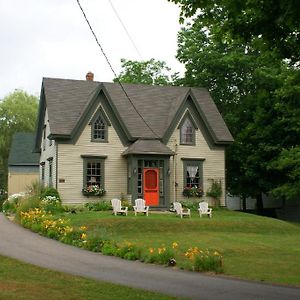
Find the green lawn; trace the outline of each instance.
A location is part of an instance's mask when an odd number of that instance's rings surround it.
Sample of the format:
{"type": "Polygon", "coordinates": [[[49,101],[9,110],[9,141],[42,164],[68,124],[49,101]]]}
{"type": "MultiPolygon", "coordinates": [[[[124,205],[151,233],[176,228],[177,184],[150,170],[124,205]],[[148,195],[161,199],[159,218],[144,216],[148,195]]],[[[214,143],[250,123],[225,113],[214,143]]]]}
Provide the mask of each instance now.
{"type": "MultiPolygon", "coordinates": [[[[199,218],[195,211],[190,219],[181,219],[172,214],[164,214],[150,213],[148,217],[141,215],[135,217],[132,212],[127,216],[114,216],[109,212],[83,212],[76,214],[68,214],[74,227],[84,225],[88,226],[87,234],[111,239],[118,242],[127,241],[137,244],[146,251],[151,247],[170,246],[174,242],[178,243],[178,250],[183,254],[188,248],[197,246],[202,249],[210,249],[222,252],[224,265],[224,274],[247,279],[300,286],[300,225],[269,218],[248,214],[223,210],[214,211],[213,219],[205,217],[199,218]]],[[[185,267],[185,261],[182,256],[176,257],[178,267],[185,267]]]]}
{"type": "Polygon", "coordinates": [[[18,300],[43,299],[48,300],[53,299],[82,299],[86,300],[103,299],[129,299],[127,300],[136,299],[180,299],[178,298],[161,295],[157,293],[149,292],[113,284],[92,280],[82,278],[48,270],[20,262],[6,257],[0,256],[0,299],[13,299],[18,300]]]}

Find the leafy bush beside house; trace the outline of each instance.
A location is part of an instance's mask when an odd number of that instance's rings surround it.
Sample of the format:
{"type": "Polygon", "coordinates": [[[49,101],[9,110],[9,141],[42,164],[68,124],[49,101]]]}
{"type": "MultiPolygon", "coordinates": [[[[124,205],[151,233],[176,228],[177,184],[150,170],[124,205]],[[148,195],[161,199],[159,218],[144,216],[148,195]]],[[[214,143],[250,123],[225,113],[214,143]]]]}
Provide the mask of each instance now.
{"type": "Polygon", "coordinates": [[[206,195],[207,196],[213,198],[215,207],[219,207],[220,205],[220,199],[222,195],[222,184],[221,180],[212,179],[211,185],[209,189],[207,190],[206,195]]]}
{"type": "Polygon", "coordinates": [[[105,211],[112,210],[112,207],[110,202],[108,201],[99,201],[95,202],[88,202],[84,204],[84,207],[91,211],[105,211]]]}
{"type": "Polygon", "coordinates": [[[59,194],[57,190],[55,188],[51,187],[46,187],[42,189],[40,195],[40,199],[44,199],[48,196],[57,197],[55,198],[59,200],[61,199],[59,194]]]}

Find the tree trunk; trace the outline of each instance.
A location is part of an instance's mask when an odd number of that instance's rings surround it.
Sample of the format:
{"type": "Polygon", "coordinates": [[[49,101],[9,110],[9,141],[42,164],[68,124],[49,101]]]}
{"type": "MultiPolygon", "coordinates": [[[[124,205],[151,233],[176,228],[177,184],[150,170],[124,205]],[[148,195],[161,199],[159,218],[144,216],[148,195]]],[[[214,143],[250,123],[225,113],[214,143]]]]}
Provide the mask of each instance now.
{"type": "Polygon", "coordinates": [[[264,208],[263,205],[262,193],[258,193],[260,194],[257,194],[256,198],[257,204],[257,212],[259,215],[262,214],[264,208]]]}
{"type": "Polygon", "coordinates": [[[246,196],[242,196],[242,209],[244,212],[248,209],[247,208],[246,196]]]}

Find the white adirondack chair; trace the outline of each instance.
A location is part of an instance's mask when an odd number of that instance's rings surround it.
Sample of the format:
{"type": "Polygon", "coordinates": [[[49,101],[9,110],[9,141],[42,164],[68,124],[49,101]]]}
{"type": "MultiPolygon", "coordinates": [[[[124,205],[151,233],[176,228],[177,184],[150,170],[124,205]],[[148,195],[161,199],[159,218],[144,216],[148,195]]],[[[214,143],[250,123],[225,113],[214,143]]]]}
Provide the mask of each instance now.
{"type": "Polygon", "coordinates": [[[128,211],[128,207],[122,207],[121,202],[122,201],[116,198],[114,199],[112,199],[111,202],[113,210],[113,214],[116,216],[118,213],[123,214],[125,214],[127,217],[128,211]]]}
{"type": "Polygon", "coordinates": [[[210,208],[208,207],[208,203],[206,202],[200,202],[199,205],[199,209],[198,209],[200,217],[203,217],[201,216],[205,214],[208,215],[211,219],[212,215],[212,208],[210,208]]]}
{"type": "Polygon", "coordinates": [[[185,216],[191,217],[191,214],[190,209],[185,209],[185,211],[182,207],[182,204],[179,202],[174,202],[173,204],[177,215],[179,215],[182,219],[185,216]]]}
{"type": "Polygon", "coordinates": [[[135,200],[135,206],[133,206],[135,215],[136,217],[137,213],[143,213],[147,216],[148,216],[149,208],[150,207],[145,205],[145,200],[140,198],[139,198],[135,200]]]}

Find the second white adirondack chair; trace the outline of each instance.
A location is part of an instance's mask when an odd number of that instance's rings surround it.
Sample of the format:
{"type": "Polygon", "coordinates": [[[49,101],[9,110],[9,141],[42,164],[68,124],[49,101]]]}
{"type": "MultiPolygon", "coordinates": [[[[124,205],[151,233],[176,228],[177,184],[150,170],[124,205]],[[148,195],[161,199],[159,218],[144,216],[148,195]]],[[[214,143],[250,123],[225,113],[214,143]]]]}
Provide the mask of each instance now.
{"type": "Polygon", "coordinates": [[[200,202],[199,205],[199,209],[198,209],[200,217],[203,217],[201,216],[205,214],[208,215],[211,219],[212,215],[212,208],[210,208],[208,207],[208,203],[206,202],[200,202]]]}
{"type": "Polygon", "coordinates": [[[118,213],[123,214],[125,214],[127,217],[128,211],[128,207],[122,207],[121,202],[122,201],[116,198],[114,199],[112,199],[111,202],[113,210],[113,214],[116,216],[118,213]]]}
{"type": "Polygon", "coordinates": [[[150,207],[145,205],[145,200],[140,198],[139,198],[135,200],[135,205],[133,206],[135,215],[136,217],[137,213],[143,213],[147,216],[148,216],[149,208],[150,207]]]}
{"type": "Polygon", "coordinates": [[[191,217],[191,214],[190,209],[183,210],[185,209],[182,208],[182,204],[179,202],[174,202],[173,204],[177,215],[179,215],[182,219],[184,215],[185,216],[191,217]]]}

